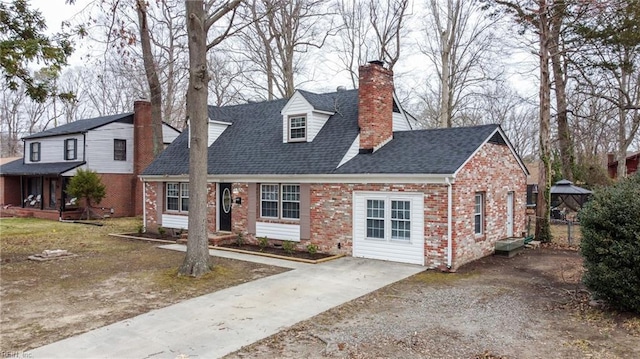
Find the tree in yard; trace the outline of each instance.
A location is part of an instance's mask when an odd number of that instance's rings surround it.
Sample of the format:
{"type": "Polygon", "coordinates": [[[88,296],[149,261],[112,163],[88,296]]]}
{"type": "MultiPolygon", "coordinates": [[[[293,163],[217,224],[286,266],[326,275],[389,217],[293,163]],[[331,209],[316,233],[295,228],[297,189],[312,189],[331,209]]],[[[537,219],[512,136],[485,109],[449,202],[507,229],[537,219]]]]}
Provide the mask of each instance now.
{"type": "Polygon", "coordinates": [[[616,109],[617,125],[613,130],[617,133],[617,146],[616,157],[618,161],[617,178],[626,178],[626,162],[627,150],[636,138],[640,128],[640,0],[612,0],[603,5],[599,2],[587,3],[583,5],[589,15],[573,25],[574,30],[585,46],[576,60],[581,66],[576,68],[581,72],[577,77],[581,91],[590,96],[605,100],[616,109]]]}
{"type": "Polygon", "coordinates": [[[592,199],[579,213],[582,235],[581,252],[586,270],[583,280],[586,286],[593,291],[595,297],[602,299],[617,309],[633,311],[640,314],[640,220],[640,173],[630,178],[623,179],[614,185],[596,190],[592,199]]]}
{"type": "Polygon", "coordinates": [[[536,206],[536,228],[535,235],[538,240],[546,242],[551,240],[550,219],[551,157],[550,124],[551,120],[551,88],[550,65],[550,49],[552,41],[550,27],[552,9],[555,3],[551,0],[528,0],[522,1],[494,0],[500,7],[514,16],[515,21],[527,27],[533,28],[536,33],[538,44],[539,70],[540,77],[539,92],[539,153],[540,163],[538,183],[539,189],[536,206]]]}
{"type": "Polygon", "coordinates": [[[436,69],[437,78],[431,90],[433,94],[428,101],[438,102],[436,111],[439,127],[452,127],[456,116],[463,110],[466,102],[471,102],[471,98],[490,81],[495,80],[502,74],[494,70],[501,67],[496,65],[498,49],[502,40],[495,33],[499,17],[488,17],[483,12],[483,4],[477,0],[452,0],[442,1],[430,0],[427,5],[427,14],[424,21],[425,35],[421,45],[421,52],[425,54],[436,69]]]}
{"type": "Polygon", "coordinates": [[[151,107],[151,119],[153,151],[153,155],[158,155],[164,148],[162,130],[162,91],[152,52],[146,0],[136,0],[136,8],[138,16],[138,22],[140,34],[140,41],[142,49],[144,67],[151,97],[150,99],[151,107]]]}
{"type": "Polygon", "coordinates": [[[98,204],[99,204],[106,194],[106,187],[102,183],[100,178],[96,172],[89,170],[78,169],[75,175],[70,180],[66,189],[67,194],[73,197],[81,199],[85,199],[85,213],[88,219],[90,219],[91,215],[92,202],[98,204]]]}
{"type": "Polygon", "coordinates": [[[335,30],[332,22],[327,23],[325,19],[331,19],[324,8],[325,0],[293,0],[289,1],[273,0],[252,0],[247,2],[247,7],[251,14],[251,23],[243,33],[243,40],[245,48],[242,53],[256,69],[259,76],[258,81],[250,75],[245,80],[257,89],[266,90],[266,98],[270,100],[277,98],[288,98],[294,93],[296,85],[294,77],[304,69],[304,63],[299,54],[308,52],[311,48],[321,48],[327,39],[335,30]],[[266,80],[266,84],[261,83],[262,79],[266,80]]]}
{"type": "Polygon", "coordinates": [[[20,83],[24,84],[24,90],[31,98],[39,102],[43,102],[50,96],[57,95],[52,87],[50,82],[45,79],[39,80],[34,77],[29,69],[29,65],[35,62],[44,64],[43,69],[55,77],[66,64],[67,59],[71,54],[73,50],[67,34],[58,34],[51,37],[44,35],[46,24],[42,15],[39,11],[30,8],[28,1],[24,0],[0,1],[0,67],[7,83],[12,90],[20,90],[20,83]]]}
{"type": "Polygon", "coordinates": [[[221,1],[185,0],[189,55],[189,85],[187,91],[187,116],[189,123],[190,146],[189,151],[189,185],[190,197],[188,225],[189,230],[185,260],[178,270],[181,275],[199,276],[210,271],[211,267],[208,246],[207,223],[207,182],[208,168],[207,164],[208,152],[208,83],[210,79],[207,62],[207,51],[215,47],[233,32],[233,28],[236,11],[242,0],[221,1]],[[214,24],[223,28],[210,42],[208,36],[210,30],[214,24]]]}
{"type": "Polygon", "coordinates": [[[353,88],[358,88],[358,67],[370,60],[383,60],[391,71],[399,60],[402,48],[402,41],[407,35],[407,23],[410,2],[406,0],[381,1],[377,0],[340,0],[335,4],[339,22],[338,41],[334,43],[335,53],[340,71],[348,71],[353,88]]]}

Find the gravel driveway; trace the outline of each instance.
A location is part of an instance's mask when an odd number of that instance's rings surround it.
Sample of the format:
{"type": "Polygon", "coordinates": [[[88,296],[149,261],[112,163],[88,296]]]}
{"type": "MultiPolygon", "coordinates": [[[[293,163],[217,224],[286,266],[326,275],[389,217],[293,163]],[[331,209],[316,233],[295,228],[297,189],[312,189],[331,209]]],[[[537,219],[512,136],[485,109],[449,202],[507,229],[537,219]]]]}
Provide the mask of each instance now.
{"type": "Polygon", "coordinates": [[[587,305],[589,296],[580,283],[582,272],[581,258],[576,252],[540,249],[530,250],[513,258],[489,257],[466,266],[457,273],[445,274],[432,271],[424,272],[321,314],[232,354],[227,358],[315,358],[324,357],[347,358],[575,358],[581,357],[610,358],[640,358],[640,318],[593,309],[587,305]]]}

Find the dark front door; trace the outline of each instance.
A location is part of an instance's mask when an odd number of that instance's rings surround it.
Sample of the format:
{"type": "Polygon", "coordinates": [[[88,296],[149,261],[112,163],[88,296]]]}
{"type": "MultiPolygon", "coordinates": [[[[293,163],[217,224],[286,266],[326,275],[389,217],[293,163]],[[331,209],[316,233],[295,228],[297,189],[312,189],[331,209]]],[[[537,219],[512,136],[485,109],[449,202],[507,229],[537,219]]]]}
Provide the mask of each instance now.
{"type": "Polygon", "coordinates": [[[220,227],[219,228],[220,231],[231,231],[231,218],[232,202],[231,183],[220,183],[219,185],[218,202],[220,227]]]}

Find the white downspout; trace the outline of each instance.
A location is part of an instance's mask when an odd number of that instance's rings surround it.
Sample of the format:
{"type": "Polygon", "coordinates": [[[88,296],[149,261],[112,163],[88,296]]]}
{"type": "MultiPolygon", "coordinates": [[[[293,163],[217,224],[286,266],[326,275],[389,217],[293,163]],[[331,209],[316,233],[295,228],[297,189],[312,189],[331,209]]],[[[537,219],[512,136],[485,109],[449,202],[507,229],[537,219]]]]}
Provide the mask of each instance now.
{"type": "Polygon", "coordinates": [[[142,181],[143,189],[143,196],[142,200],[143,212],[143,232],[147,233],[146,232],[146,182],[142,180],[142,178],[139,179],[142,181]]]}
{"type": "Polygon", "coordinates": [[[452,264],[452,184],[447,176],[445,180],[447,185],[447,193],[448,201],[447,206],[448,204],[447,211],[447,268],[451,270],[452,264]]]}

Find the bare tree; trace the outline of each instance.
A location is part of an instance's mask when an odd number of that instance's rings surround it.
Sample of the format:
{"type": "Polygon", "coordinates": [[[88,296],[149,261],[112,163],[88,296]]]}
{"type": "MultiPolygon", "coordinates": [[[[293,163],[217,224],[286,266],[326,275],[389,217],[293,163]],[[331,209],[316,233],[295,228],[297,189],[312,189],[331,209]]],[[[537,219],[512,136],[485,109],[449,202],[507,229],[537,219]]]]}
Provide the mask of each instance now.
{"type": "Polygon", "coordinates": [[[207,164],[208,146],[208,83],[210,79],[207,63],[207,52],[221,42],[233,32],[234,16],[242,0],[222,1],[185,0],[188,38],[189,58],[189,85],[187,91],[187,115],[189,122],[190,147],[189,152],[189,185],[190,197],[188,225],[189,229],[186,254],[185,259],[179,270],[180,275],[200,276],[210,270],[210,260],[208,248],[207,221],[207,180],[208,168],[207,164]],[[223,27],[212,40],[208,41],[209,31],[215,25],[223,27]],[[225,16],[230,13],[231,17],[225,16]]]}
{"type": "Polygon", "coordinates": [[[551,87],[550,60],[551,36],[549,15],[553,4],[550,0],[530,0],[520,1],[496,0],[495,2],[504,10],[513,15],[515,21],[535,30],[538,43],[539,73],[540,78],[539,89],[539,154],[540,162],[538,183],[539,193],[536,205],[536,238],[545,242],[551,240],[550,223],[550,199],[551,177],[551,132],[550,128],[551,118],[551,87]]]}
{"type": "Polygon", "coordinates": [[[615,130],[618,144],[616,154],[618,163],[617,178],[626,178],[626,162],[627,150],[636,138],[640,125],[640,2],[625,0],[609,1],[605,7],[595,3],[585,3],[584,5],[591,16],[575,26],[576,31],[587,44],[580,52],[576,68],[580,73],[579,79],[581,91],[587,91],[588,95],[600,98],[607,101],[616,108],[617,125],[615,130]]]}
{"type": "Polygon", "coordinates": [[[153,155],[158,155],[164,148],[163,144],[162,125],[162,90],[155,63],[152,52],[149,25],[148,21],[146,0],[136,0],[136,7],[138,18],[138,22],[144,67],[150,93],[152,138],[153,150],[153,155]]]}
{"type": "Polygon", "coordinates": [[[428,58],[435,68],[438,76],[436,84],[438,107],[438,120],[441,127],[452,127],[456,116],[461,111],[463,104],[474,92],[478,87],[498,77],[500,73],[496,73],[498,59],[495,55],[501,40],[493,33],[497,26],[497,17],[491,18],[485,16],[482,2],[475,0],[452,0],[442,1],[430,0],[428,4],[428,15],[425,20],[425,35],[421,50],[428,58]]]}
{"type": "Polygon", "coordinates": [[[14,90],[10,89],[7,84],[0,84],[0,130],[2,146],[1,149],[1,157],[11,157],[20,155],[22,152],[22,148],[20,139],[23,129],[22,111],[20,109],[21,105],[26,101],[25,89],[14,90]]]}
{"type": "Polygon", "coordinates": [[[340,70],[346,70],[349,74],[353,88],[358,88],[358,66],[369,60],[371,52],[369,48],[373,45],[370,37],[371,31],[371,24],[369,20],[369,12],[364,0],[339,0],[337,3],[337,12],[339,20],[341,24],[338,34],[338,41],[335,45],[335,56],[337,56],[340,66],[340,70]]]}
{"type": "Polygon", "coordinates": [[[337,59],[339,71],[348,71],[353,88],[358,88],[358,67],[370,60],[383,60],[391,71],[401,57],[402,43],[409,30],[407,23],[409,16],[409,0],[401,0],[383,1],[377,0],[337,0],[336,5],[336,10],[339,23],[338,40],[331,46],[335,50],[333,54],[337,59]]]}
{"type": "Polygon", "coordinates": [[[565,43],[562,36],[565,20],[568,15],[568,6],[565,0],[553,0],[553,6],[549,6],[549,47],[553,76],[553,87],[555,96],[556,108],[556,117],[559,151],[561,162],[561,170],[563,178],[569,180],[573,181],[574,151],[569,127],[567,95],[567,62],[565,48],[565,43]]]}
{"type": "Polygon", "coordinates": [[[266,84],[261,86],[253,79],[248,79],[259,88],[266,90],[266,99],[272,99],[279,97],[289,97],[294,93],[296,85],[294,77],[304,69],[303,58],[299,55],[307,53],[310,49],[323,47],[328,37],[334,34],[335,28],[322,0],[295,0],[291,1],[269,0],[252,0],[250,7],[252,15],[252,24],[245,33],[243,40],[248,50],[242,53],[255,67],[265,80],[266,84]]]}
{"type": "Polygon", "coordinates": [[[391,71],[400,58],[401,48],[401,40],[405,32],[404,30],[409,2],[408,0],[394,0],[388,1],[370,0],[369,10],[370,12],[370,21],[375,34],[376,40],[378,59],[384,61],[387,65],[391,71]]]}

